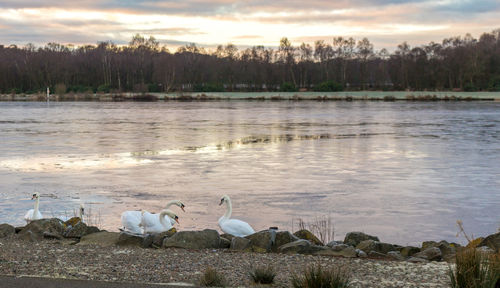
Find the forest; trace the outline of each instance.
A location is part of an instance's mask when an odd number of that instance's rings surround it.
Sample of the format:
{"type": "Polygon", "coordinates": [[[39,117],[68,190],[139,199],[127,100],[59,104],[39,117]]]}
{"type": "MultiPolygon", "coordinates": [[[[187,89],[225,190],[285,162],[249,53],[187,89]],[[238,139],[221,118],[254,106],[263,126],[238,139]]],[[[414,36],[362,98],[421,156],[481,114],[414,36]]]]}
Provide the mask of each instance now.
{"type": "Polygon", "coordinates": [[[443,39],[441,43],[430,42],[426,45],[411,47],[405,42],[398,45],[390,54],[387,49],[375,50],[373,44],[366,38],[359,40],[343,37],[334,37],[331,41],[317,40],[313,45],[304,43],[294,47],[287,38],[282,38],[276,48],[257,46],[240,50],[234,44],[220,45],[213,49],[208,49],[191,44],[179,48],[174,52],[163,46],[154,38],[135,35],[127,45],[120,46],[109,42],[100,42],[95,45],[78,46],[49,43],[42,47],[35,47],[32,43],[22,47],[0,45],[0,93],[5,94],[44,92],[47,86],[56,93],[172,92],[181,91],[211,92],[238,91],[341,91],[372,90],[399,91],[403,90],[418,91],[500,91],[500,28],[475,39],[470,34],[443,39]]]}

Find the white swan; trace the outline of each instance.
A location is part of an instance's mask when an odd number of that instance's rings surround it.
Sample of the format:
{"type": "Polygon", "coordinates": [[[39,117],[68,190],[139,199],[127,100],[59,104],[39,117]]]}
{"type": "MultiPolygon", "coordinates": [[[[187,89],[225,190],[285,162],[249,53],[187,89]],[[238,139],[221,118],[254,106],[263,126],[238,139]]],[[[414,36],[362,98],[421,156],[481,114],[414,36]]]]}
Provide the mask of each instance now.
{"type": "MultiPolygon", "coordinates": [[[[124,211],[121,216],[121,221],[123,228],[122,230],[133,234],[144,234],[144,229],[140,225],[142,220],[142,216],[141,211],[124,211]]],[[[180,207],[185,213],[184,207],[186,206],[179,200],[173,200],[169,201],[165,207],[166,210],[173,205],[180,207]]],[[[167,221],[170,221],[171,225],[175,225],[175,220],[168,217],[167,221]]]]}
{"type": "Polygon", "coordinates": [[[29,223],[34,220],[42,219],[43,217],[39,210],[39,200],[40,196],[38,192],[36,192],[32,195],[32,199],[31,200],[35,199],[34,209],[31,209],[25,214],[24,219],[25,219],[27,223],[29,223]]]}
{"type": "Polygon", "coordinates": [[[161,213],[157,214],[151,213],[147,211],[141,211],[142,217],[140,227],[141,225],[145,234],[150,233],[159,233],[170,230],[173,227],[170,221],[165,219],[165,216],[168,216],[169,219],[173,219],[173,221],[178,223],[178,216],[170,210],[166,209],[161,211],[161,213]]]}
{"type": "MultiPolygon", "coordinates": [[[[78,211],[78,216],[81,220],[81,222],[85,222],[84,219],[85,212],[84,205],[82,202],[78,211]]],[[[64,222],[65,222],[74,217],[72,216],[58,216],[60,217],[56,217],[64,222]]]]}
{"type": "Polygon", "coordinates": [[[255,233],[254,229],[247,223],[243,221],[235,219],[230,219],[232,211],[232,205],[229,196],[226,195],[225,194],[221,200],[219,205],[226,203],[227,206],[225,214],[219,219],[218,223],[223,232],[234,236],[243,237],[250,235],[255,233]]]}

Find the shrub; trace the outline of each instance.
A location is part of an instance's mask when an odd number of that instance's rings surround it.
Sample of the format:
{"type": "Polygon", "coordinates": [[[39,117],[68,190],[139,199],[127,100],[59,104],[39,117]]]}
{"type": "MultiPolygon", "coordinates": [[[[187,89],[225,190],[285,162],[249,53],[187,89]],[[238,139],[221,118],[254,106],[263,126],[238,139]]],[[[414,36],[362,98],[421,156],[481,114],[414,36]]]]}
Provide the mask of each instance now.
{"type": "MultiPolygon", "coordinates": [[[[299,218],[298,221],[299,230],[308,230],[316,236],[321,242],[325,244],[333,240],[334,240],[334,225],[333,220],[330,214],[326,216],[316,217],[312,220],[306,223],[303,219],[299,218]]],[[[293,227],[293,221],[292,224],[292,230],[294,230],[293,227]]]]}
{"type": "Polygon", "coordinates": [[[276,274],[272,267],[268,266],[269,267],[259,267],[255,268],[252,272],[249,273],[254,283],[259,284],[272,284],[276,275],[276,274]]]}
{"type": "Polygon", "coordinates": [[[294,92],[298,91],[298,90],[294,84],[289,82],[284,82],[280,87],[280,91],[285,92],[294,92]]]}
{"type": "Polygon", "coordinates": [[[322,269],[320,265],[312,266],[306,269],[303,276],[293,275],[292,278],[292,284],[294,288],[346,288],[350,287],[350,277],[345,270],[341,269],[340,267],[336,267],[325,270],[322,269]]]}
{"type": "Polygon", "coordinates": [[[97,92],[105,93],[109,93],[110,89],[110,85],[106,84],[102,84],[97,87],[97,92]]]}
{"type": "Polygon", "coordinates": [[[341,84],[335,82],[335,81],[329,80],[331,81],[326,81],[319,84],[314,88],[314,91],[323,92],[330,92],[343,91],[343,88],[341,84]]]}
{"type": "Polygon", "coordinates": [[[193,91],[196,92],[224,92],[224,85],[219,83],[215,83],[209,82],[211,83],[197,84],[193,85],[193,91]]]}
{"type": "Polygon", "coordinates": [[[200,285],[206,287],[223,287],[227,286],[227,283],[223,275],[217,272],[214,268],[210,267],[208,267],[203,274],[200,279],[200,285]]]}

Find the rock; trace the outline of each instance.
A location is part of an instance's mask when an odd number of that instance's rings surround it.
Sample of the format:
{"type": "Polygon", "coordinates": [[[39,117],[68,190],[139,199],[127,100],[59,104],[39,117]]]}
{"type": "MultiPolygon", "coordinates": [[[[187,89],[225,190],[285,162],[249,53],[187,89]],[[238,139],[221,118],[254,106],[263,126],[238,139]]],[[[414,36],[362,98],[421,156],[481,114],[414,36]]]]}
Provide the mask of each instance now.
{"type": "Polygon", "coordinates": [[[34,242],[39,241],[44,237],[40,237],[40,235],[36,235],[31,231],[27,231],[25,232],[17,235],[18,239],[25,241],[34,242]]]}
{"type": "Polygon", "coordinates": [[[331,247],[336,246],[342,244],[344,244],[343,241],[335,241],[333,240],[331,241],[325,245],[331,247]]]}
{"type": "Polygon", "coordinates": [[[344,244],[339,244],[337,245],[329,247],[334,251],[341,251],[349,247],[351,247],[351,246],[344,244]]]}
{"type": "Polygon", "coordinates": [[[305,229],[302,230],[296,231],[296,232],[292,234],[300,239],[302,239],[309,240],[312,244],[317,245],[324,245],[313,233],[305,229]]]}
{"type": "Polygon", "coordinates": [[[368,256],[365,252],[359,249],[355,249],[357,256],[357,257],[362,258],[367,258],[368,256]]]}
{"type": "Polygon", "coordinates": [[[243,250],[247,249],[250,245],[251,240],[241,237],[233,237],[231,241],[230,248],[232,250],[243,250]]]}
{"type": "Polygon", "coordinates": [[[76,245],[96,245],[104,247],[108,247],[111,246],[116,245],[120,236],[120,233],[114,232],[101,231],[101,232],[94,233],[86,235],[82,237],[81,236],[80,242],[76,245]]]}
{"type": "Polygon", "coordinates": [[[225,238],[221,237],[220,238],[220,244],[219,248],[226,249],[230,248],[231,244],[231,241],[225,238]]]}
{"type": "Polygon", "coordinates": [[[202,231],[183,231],[175,233],[173,236],[164,239],[162,247],[164,248],[173,247],[191,249],[220,248],[220,236],[216,230],[206,229],[202,231]]]}
{"type": "Polygon", "coordinates": [[[287,231],[265,230],[246,236],[245,238],[251,240],[250,245],[247,249],[247,251],[260,252],[277,252],[278,248],[279,247],[286,244],[299,240],[299,238],[293,235],[287,231]]]}
{"type": "Polygon", "coordinates": [[[362,232],[351,232],[347,233],[343,242],[348,245],[355,247],[360,243],[363,241],[368,240],[380,241],[378,237],[369,235],[362,232]]]}
{"type": "Polygon", "coordinates": [[[12,226],[8,224],[0,224],[0,238],[4,238],[15,234],[15,228],[12,226]]]}
{"type": "Polygon", "coordinates": [[[455,244],[451,244],[446,241],[443,240],[436,244],[438,245],[434,247],[436,247],[439,248],[442,254],[442,258],[446,259],[452,257],[456,254],[456,249],[455,244]]]}
{"type": "Polygon", "coordinates": [[[144,240],[144,238],[141,234],[141,236],[125,233],[121,232],[116,243],[116,245],[121,246],[131,246],[142,247],[143,242],[144,240]]]}
{"type": "Polygon", "coordinates": [[[402,256],[407,257],[409,257],[421,251],[420,248],[412,246],[405,246],[407,247],[403,247],[401,251],[400,250],[402,256]]]}
{"type": "Polygon", "coordinates": [[[404,258],[401,253],[398,251],[389,251],[387,254],[388,257],[392,259],[400,261],[405,260],[405,256],[404,258]]]}
{"type": "Polygon", "coordinates": [[[31,236],[26,237],[32,241],[38,241],[42,240],[45,234],[62,236],[64,231],[64,227],[62,221],[56,218],[52,218],[50,219],[46,219],[34,220],[24,227],[24,229],[19,232],[19,236],[23,239],[24,237],[23,235],[29,232],[31,233],[31,236]]]}
{"type": "Polygon", "coordinates": [[[237,237],[230,234],[225,233],[219,236],[222,238],[225,238],[229,240],[230,241],[235,237],[237,237]]]}
{"type": "Polygon", "coordinates": [[[438,261],[442,259],[442,254],[440,249],[436,247],[431,247],[413,255],[413,257],[420,258],[430,261],[438,261]]]}
{"type": "Polygon", "coordinates": [[[369,252],[374,251],[382,254],[386,254],[390,251],[396,251],[397,249],[394,245],[387,243],[380,242],[372,240],[364,240],[357,245],[356,248],[361,250],[369,254],[369,252]]]}
{"type": "Polygon", "coordinates": [[[357,253],[355,248],[351,246],[346,246],[348,247],[340,251],[335,251],[331,249],[327,249],[329,248],[314,253],[314,255],[333,256],[340,256],[348,258],[353,258],[357,257],[358,253],[357,253]]]}
{"type": "Polygon", "coordinates": [[[71,218],[65,222],[64,223],[66,227],[71,227],[69,226],[73,227],[80,223],[83,223],[81,219],[82,218],[77,217],[73,217],[71,218]]]}
{"type": "Polygon", "coordinates": [[[154,234],[147,234],[149,235],[145,235],[141,244],[141,247],[144,248],[148,248],[152,247],[154,239],[154,234]]]}
{"type": "Polygon", "coordinates": [[[408,262],[415,263],[425,263],[429,262],[428,260],[421,258],[413,257],[409,257],[411,258],[407,259],[408,262]]]}
{"type": "Polygon", "coordinates": [[[177,231],[175,227],[174,227],[170,229],[170,230],[159,233],[150,234],[153,236],[153,242],[151,246],[157,248],[158,248],[162,247],[164,239],[168,237],[170,237],[176,233],[177,231]]]}
{"type": "Polygon", "coordinates": [[[495,250],[494,250],[491,248],[487,246],[480,246],[482,247],[477,247],[476,250],[478,252],[485,256],[486,256],[490,255],[495,254],[495,250]]]}
{"type": "Polygon", "coordinates": [[[313,245],[310,240],[300,239],[293,242],[289,243],[283,245],[278,248],[278,252],[282,253],[293,254],[314,254],[317,252],[322,251],[329,248],[327,248],[319,245],[313,245]]]}
{"type": "Polygon", "coordinates": [[[422,251],[432,247],[436,247],[437,246],[437,242],[433,241],[426,241],[422,242],[422,247],[421,249],[422,251]]]}
{"type": "Polygon", "coordinates": [[[15,227],[15,232],[16,234],[22,231],[25,227],[26,226],[22,226],[20,227],[15,227]]]}
{"type": "MultiPolygon", "coordinates": [[[[68,227],[64,233],[64,237],[69,238],[80,238],[86,235],[93,233],[99,232],[99,228],[92,226],[88,227],[85,223],[81,222],[77,222],[74,226],[68,226],[68,227]]],[[[79,219],[81,218],[75,217],[73,217],[79,219]]],[[[72,219],[68,220],[69,221],[72,219]]]]}
{"type": "Polygon", "coordinates": [[[385,254],[375,251],[371,250],[373,251],[369,251],[367,254],[369,258],[378,259],[388,259],[389,257],[385,254]]]}
{"type": "Polygon", "coordinates": [[[499,233],[493,234],[488,236],[481,241],[478,245],[478,247],[488,246],[490,248],[496,251],[496,252],[500,252],[500,231],[499,233]]]}
{"type": "Polygon", "coordinates": [[[62,237],[61,235],[48,232],[43,232],[43,238],[48,239],[54,239],[59,240],[63,239],[63,235],[62,237]]]}

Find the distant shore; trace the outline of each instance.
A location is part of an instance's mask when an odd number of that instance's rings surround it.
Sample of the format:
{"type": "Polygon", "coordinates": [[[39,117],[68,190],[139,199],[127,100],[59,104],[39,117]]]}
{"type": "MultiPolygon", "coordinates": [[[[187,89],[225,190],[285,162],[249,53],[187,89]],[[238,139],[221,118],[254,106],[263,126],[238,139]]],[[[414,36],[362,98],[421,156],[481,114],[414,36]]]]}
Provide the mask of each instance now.
{"type": "MultiPolygon", "coordinates": [[[[424,91],[351,91],[349,92],[219,92],[187,92],[165,93],[84,93],[50,94],[48,101],[95,101],[110,102],[133,101],[224,101],[232,100],[281,101],[299,101],[303,100],[316,101],[406,101],[412,102],[415,101],[500,101],[500,92],[464,92],[442,91],[438,92],[424,91]]],[[[47,101],[47,94],[0,94],[0,101],[47,101]]]]}

